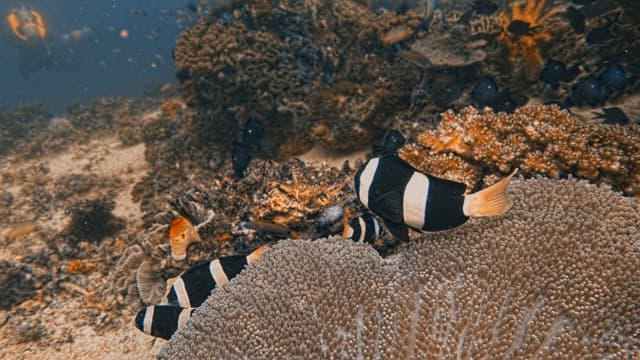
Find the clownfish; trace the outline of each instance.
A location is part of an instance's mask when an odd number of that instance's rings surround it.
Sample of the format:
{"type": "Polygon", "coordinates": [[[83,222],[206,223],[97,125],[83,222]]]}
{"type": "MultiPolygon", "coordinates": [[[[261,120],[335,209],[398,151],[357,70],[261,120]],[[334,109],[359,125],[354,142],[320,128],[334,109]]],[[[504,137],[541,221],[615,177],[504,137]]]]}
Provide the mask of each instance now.
{"type": "Polygon", "coordinates": [[[267,243],[261,246],[248,255],[236,255],[223,257],[194,266],[176,278],[164,299],[159,304],[146,307],[138,312],[134,320],[135,326],[140,330],[152,336],[169,339],[177,329],[189,319],[193,311],[207,299],[215,288],[223,286],[236,276],[249,264],[257,261],[268,247],[267,243]]]}
{"type": "Polygon", "coordinates": [[[368,213],[366,213],[359,217],[353,219],[344,225],[342,236],[343,239],[350,239],[356,242],[363,242],[372,244],[383,234],[383,229],[379,222],[375,217],[368,213]]]}
{"type": "Polygon", "coordinates": [[[394,154],[371,158],[356,174],[354,184],[357,195],[362,204],[373,213],[384,220],[385,225],[394,237],[401,241],[409,241],[408,228],[420,231],[440,231],[457,227],[465,223],[470,217],[495,216],[506,213],[513,204],[506,193],[510,180],[517,170],[497,183],[477,192],[465,195],[466,185],[424,174],[418,171],[394,154]]]}

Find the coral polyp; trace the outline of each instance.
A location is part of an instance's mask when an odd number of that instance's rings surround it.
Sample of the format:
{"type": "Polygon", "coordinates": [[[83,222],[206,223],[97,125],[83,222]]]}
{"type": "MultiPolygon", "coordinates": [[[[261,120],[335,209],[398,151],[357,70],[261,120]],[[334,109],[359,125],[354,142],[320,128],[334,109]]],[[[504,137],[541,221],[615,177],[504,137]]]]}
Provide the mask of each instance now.
{"type": "Polygon", "coordinates": [[[521,4],[517,2],[512,3],[510,14],[504,11],[500,13],[500,17],[502,25],[502,30],[497,39],[506,45],[509,51],[509,58],[513,62],[521,57],[524,62],[527,78],[531,79],[535,79],[541,70],[544,63],[540,50],[540,44],[552,40],[552,35],[547,31],[542,31],[541,26],[550,18],[559,13],[559,9],[555,8],[550,9],[545,14],[545,0],[527,0],[526,4],[521,4]]]}

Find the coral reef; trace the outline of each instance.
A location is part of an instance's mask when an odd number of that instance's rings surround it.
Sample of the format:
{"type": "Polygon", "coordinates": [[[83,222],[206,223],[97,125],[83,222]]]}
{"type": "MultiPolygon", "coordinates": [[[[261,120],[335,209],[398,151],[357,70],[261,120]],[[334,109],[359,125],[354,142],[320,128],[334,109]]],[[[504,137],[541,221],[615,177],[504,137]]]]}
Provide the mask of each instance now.
{"type": "Polygon", "coordinates": [[[292,0],[267,1],[256,0],[248,2],[233,2],[228,6],[215,9],[191,29],[184,32],[178,39],[175,54],[177,75],[181,82],[180,90],[188,106],[196,109],[197,114],[189,120],[188,130],[195,143],[216,144],[224,150],[236,138],[249,119],[257,119],[264,124],[269,143],[263,150],[263,157],[277,157],[281,145],[289,152],[299,153],[309,148],[310,138],[336,150],[356,149],[371,140],[371,132],[401,110],[406,102],[408,88],[396,77],[403,72],[403,65],[394,66],[394,45],[422,36],[424,31],[420,29],[425,14],[411,11],[398,16],[394,11],[377,16],[366,7],[351,1],[315,2],[292,0]]]}
{"type": "Polygon", "coordinates": [[[425,235],[404,245],[399,254],[383,259],[366,246],[342,240],[284,241],[276,245],[261,259],[212,295],[164,347],[159,357],[163,359],[214,358],[276,358],[285,357],[328,358],[344,356],[350,358],[435,358],[452,356],[479,358],[543,358],[551,356],[561,359],[632,358],[640,356],[640,320],[637,307],[640,288],[636,275],[640,269],[640,235],[637,229],[640,213],[635,201],[621,196],[605,186],[600,187],[577,180],[536,179],[513,182],[511,189],[515,204],[504,217],[476,219],[456,230],[425,235]]]}
{"type": "Polygon", "coordinates": [[[542,174],[555,178],[565,177],[570,174],[597,183],[606,183],[630,195],[640,195],[640,128],[634,127],[585,122],[554,105],[540,105],[520,108],[512,114],[495,113],[489,109],[481,111],[468,107],[457,114],[451,111],[445,112],[437,129],[420,135],[417,143],[405,146],[400,152],[400,156],[421,171],[466,183],[471,188],[478,188],[483,183],[492,183],[515,168],[521,169],[521,174],[527,176],[542,174]]]}

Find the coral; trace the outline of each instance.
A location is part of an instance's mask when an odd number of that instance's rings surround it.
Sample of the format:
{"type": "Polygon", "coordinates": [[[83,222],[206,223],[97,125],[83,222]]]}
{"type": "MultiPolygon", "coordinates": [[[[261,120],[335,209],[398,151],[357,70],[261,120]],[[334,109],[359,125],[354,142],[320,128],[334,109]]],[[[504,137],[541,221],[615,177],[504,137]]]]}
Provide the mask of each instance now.
{"type": "Polygon", "coordinates": [[[526,4],[512,3],[510,15],[506,12],[501,12],[500,17],[502,21],[502,32],[498,35],[498,40],[504,43],[509,51],[509,57],[511,61],[515,61],[520,56],[523,58],[528,78],[532,80],[536,79],[542,69],[544,62],[540,53],[540,43],[548,42],[553,38],[550,33],[540,29],[549,18],[559,13],[559,9],[553,8],[544,13],[546,0],[527,0],[526,4]]]}
{"type": "Polygon", "coordinates": [[[405,146],[400,152],[401,157],[423,172],[464,182],[471,188],[477,187],[484,176],[485,184],[502,177],[515,168],[520,168],[523,175],[543,174],[555,178],[565,177],[569,174],[597,183],[607,183],[628,194],[640,195],[640,128],[584,122],[554,105],[541,105],[520,108],[512,114],[495,113],[488,109],[479,111],[469,107],[456,114],[451,111],[443,113],[441,122],[436,130],[426,132],[419,136],[417,143],[405,146]]]}
{"type": "Polygon", "coordinates": [[[73,242],[83,241],[98,242],[107,237],[113,235],[124,228],[124,221],[114,216],[111,211],[115,208],[115,202],[104,199],[94,199],[81,201],[66,209],[66,213],[71,216],[71,220],[64,233],[68,235],[68,239],[73,242]]]}
{"type": "Polygon", "coordinates": [[[399,254],[383,259],[367,246],[337,239],[312,241],[296,240],[282,241],[227,285],[214,291],[212,295],[164,347],[159,355],[161,359],[222,358],[447,358],[455,354],[462,358],[555,358],[562,359],[635,358],[640,356],[640,320],[637,303],[640,287],[636,276],[640,268],[640,234],[637,229],[640,213],[635,200],[621,196],[610,189],[574,180],[537,179],[513,182],[511,189],[515,204],[504,217],[475,219],[457,230],[422,235],[416,240],[404,245],[399,254]]]}
{"type": "Polygon", "coordinates": [[[395,75],[403,72],[393,68],[395,49],[391,44],[422,36],[423,31],[418,31],[425,14],[410,11],[400,16],[391,11],[378,16],[361,4],[346,0],[326,2],[291,0],[255,1],[235,2],[226,7],[215,9],[192,28],[182,33],[177,42],[175,54],[177,75],[180,81],[180,91],[187,105],[197,112],[188,122],[186,136],[192,139],[192,143],[207,147],[214,143],[224,150],[236,139],[249,119],[256,119],[265,125],[265,136],[270,140],[260,153],[263,158],[275,158],[280,152],[279,147],[286,143],[286,153],[308,149],[291,143],[291,139],[313,140],[338,150],[350,150],[360,147],[371,139],[371,132],[403,108],[407,90],[395,75]],[[319,124],[328,130],[315,137],[312,130],[319,124]]]}

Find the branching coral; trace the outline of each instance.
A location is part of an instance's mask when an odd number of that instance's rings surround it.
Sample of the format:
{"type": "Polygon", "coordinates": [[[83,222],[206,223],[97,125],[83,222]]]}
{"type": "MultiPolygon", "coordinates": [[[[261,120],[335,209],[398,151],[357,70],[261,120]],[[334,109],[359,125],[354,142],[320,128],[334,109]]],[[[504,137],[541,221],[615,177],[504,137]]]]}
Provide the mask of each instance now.
{"type": "Polygon", "coordinates": [[[634,200],[623,197],[609,189],[574,180],[538,179],[512,182],[513,207],[504,217],[476,219],[453,231],[421,235],[420,239],[406,244],[399,254],[383,260],[370,248],[342,240],[324,241],[291,240],[278,243],[262,258],[224,287],[216,290],[185,326],[177,332],[159,355],[164,359],[217,358],[303,358],[307,359],[344,358],[555,358],[560,359],[635,358],[640,356],[640,316],[637,303],[640,287],[636,276],[640,268],[640,235],[637,228],[640,214],[634,200]]]}
{"type": "Polygon", "coordinates": [[[477,186],[482,177],[488,175],[496,179],[516,168],[520,168],[524,175],[541,174],[557,178],[570,174],[598,183],[607,183],[629,194],[640,195],[640,130],[636,127],[626,127],[584,122],[555,106],[541,106],[522,107],[511,115],[504,113],[495,113],[490,110],[478,111],[469,107],[456,114],[451,111],[443,113],[441,122],[436,130],[427,132],[419,136],[418,143],[406,146],[401,151],[400,156],[422,171],[463,181],[471,187],[477,186]]]}
{"type": "Polygon", "coordinates": [[[548,32],[539,29],[549,18],[559,13],[559,9],[551,9],[544,13],[546,0],[527,0],[526,4],[520,4],[514,1],[511,5],[511,13],[501,12],[500,17],[502,21],[502,32],[498,35],[498,40],[503,42],[509,50],[509,57],[511,61],[515,61],[518,57],[523,56],[528,77],[533,78],[538,75],[544,63],[539,49],[540,43],[548,42],[552,39],[552,35],[548,32]]]}

